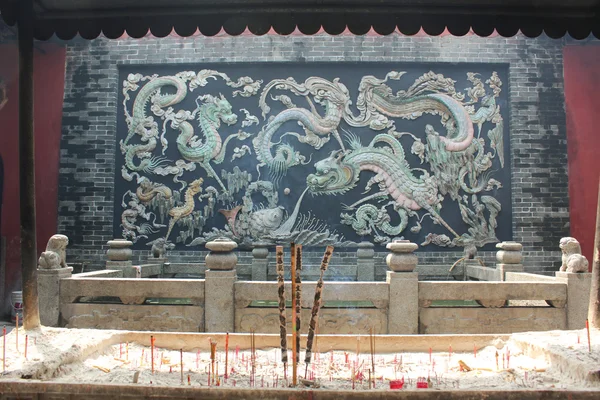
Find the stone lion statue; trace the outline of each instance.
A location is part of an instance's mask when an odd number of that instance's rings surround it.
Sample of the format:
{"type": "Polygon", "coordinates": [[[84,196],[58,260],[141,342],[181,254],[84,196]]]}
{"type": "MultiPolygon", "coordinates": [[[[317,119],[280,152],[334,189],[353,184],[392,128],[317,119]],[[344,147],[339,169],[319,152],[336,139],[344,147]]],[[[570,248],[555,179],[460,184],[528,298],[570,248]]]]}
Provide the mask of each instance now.
{"type": "Polygon", "coordinates": [[[153,244],[151,249],[153,257],[156,258],[164,258],[167,248],[166,244],[166,240],[163,238],[158,238],[160,239],[155,240],[153,244]]]}
{"type": "Polygon", "coordinates": [[[64,235],[56,234],[49,239],[46,247],[46,251],[43,251],[38,261],[38,268],[45,269],[50,269],[67,268],[66,259],[66,248],[68,244],[68,237],[64,235]]]}
{"type": "Polygon", "coordinates": [[[587,258],[581,254],[581,248],[579,242],[575,238],[569,237],[561,238],[559,246],[562,252],[562,263],[560,271],[573,272],[588,272],[588,266],[589,264],[587,258]]]}

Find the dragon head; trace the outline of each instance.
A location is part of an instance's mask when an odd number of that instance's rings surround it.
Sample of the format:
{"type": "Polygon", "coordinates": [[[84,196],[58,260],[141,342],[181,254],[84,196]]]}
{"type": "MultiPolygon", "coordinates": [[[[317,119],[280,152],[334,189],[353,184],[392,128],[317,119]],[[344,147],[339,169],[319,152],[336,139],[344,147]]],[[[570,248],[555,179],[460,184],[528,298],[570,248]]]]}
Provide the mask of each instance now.
{"type": "Polygon", "coordinates": [[[206,102],[203,107],[205,113],[208,117],[211,120],[219,127],[221,121],[228,125],[234,125],[237,121],[237,115],[232,111],[232,107],[229,101],[221,94],[219,97],[208,94],[199,97],[199,99],[207,101],[206,102]]]}
{"type": "Polygon", "coordinates": [[[232,107],[229,101],[221,94],[219,98],[215,98],[215,116],[218,116],[221,120],[223,122],[228,125],[234,125],[237,121],[237,115],[232,111],[232,107]]]}
{"type": "Polygon", "coordinates": [[[328,158],[318,161],[315,165],[316,173],[308,175],[307,180],[307,184],[312,194],[341,194],[353,188],[359,180],[359,168],[343,161],[344,153],[339,150],[331,153],[328,158]]]}
{"type": "Polygon", "coordinates": [[[201,186],[203,183],[203,178],[198,178],[190,183],[187,190],[195,194],[199,193],[202,191],[202,187],[201,186]]]}

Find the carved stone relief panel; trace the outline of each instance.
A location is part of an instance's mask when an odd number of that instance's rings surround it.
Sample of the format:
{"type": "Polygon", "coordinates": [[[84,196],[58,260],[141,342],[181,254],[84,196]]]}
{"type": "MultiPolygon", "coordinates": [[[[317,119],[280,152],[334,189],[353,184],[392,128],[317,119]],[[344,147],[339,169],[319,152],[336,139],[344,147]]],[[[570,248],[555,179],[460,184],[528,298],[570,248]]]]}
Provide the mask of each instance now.
{"type": "Polygon", "coordinates": [[[510,154],[507,124],[507,66],[492,64],[452,64],[364,63],[283,63],[253,64],[122,66],[120,72],[122,87],[117,128],[117,155],[114,234],[134,241],[134,248],[195,249],[218,236],[226,236],[237,242],[242,249],[252,247],[253,243],[272,244],[294,241],[305,246],[354,246],[363,239],[381,245],[402,237],[434,251],[467,246],[482,247],[511,238],[510,154]]]}

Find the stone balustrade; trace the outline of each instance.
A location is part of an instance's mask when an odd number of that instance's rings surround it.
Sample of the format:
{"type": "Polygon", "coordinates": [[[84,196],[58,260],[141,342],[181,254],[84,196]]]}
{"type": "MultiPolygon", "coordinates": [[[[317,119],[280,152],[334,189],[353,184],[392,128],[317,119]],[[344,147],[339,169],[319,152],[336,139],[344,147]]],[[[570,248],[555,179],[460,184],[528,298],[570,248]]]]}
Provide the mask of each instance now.
{"type": "MultiPolygon", "coordinates": [[[[582,316],[586,313],[589,296],[589,274],[557,273],[556,278],[511,271],[521,269],[520,244],[508,242],[499,244],[497,257],[500,268],[486,268],[495,273],[497,280],[493,282],[449,282],[419,281],[415,270],[418,264],[417,245],[406,241],[396,241],[387,245],[390,252],[386,259],[389,269],[386,281],[335,282],[326,280],[323,289],[323,300],[321,333],[366,333],[372,328],[376,333],[404,334],[475,333],[504,333],[531,330],[580,328],[582,316]],[[512,300],[542,301],[547,307],[513,307],[508,304],[512,300]]],[[[54,289],[40,287],[40,297],[52,295],[58,297],[56,314],[61,316],[55,325],[79,328],[100,327],[117,329],[210,332],[254,332],[275,333],[279,331],[276,281],[239,281],[236,274],[236,244],[228,239],[218,239],[207,244],[205,279],[153,279],[126,277],[124,268],[60,277],[53,281],[54,289]]],[[[301,318],[309,321],[316,282],[304,281],[301,318]]],[[[373,247],[362,243],[358,249],[359,265],[372,266],[373,247]]],[[[141,266],[139,270],[146,275],[163,275],[168,264],[141,266]]],[[[255,257],[263,277],[269,248],[257,247],[255,257]]],[[[286,282],[285,291],[289,300],[290,285],[286,282]]],[[[125,244],[117,243],[117,248],[126,248],[125,244]]]]}

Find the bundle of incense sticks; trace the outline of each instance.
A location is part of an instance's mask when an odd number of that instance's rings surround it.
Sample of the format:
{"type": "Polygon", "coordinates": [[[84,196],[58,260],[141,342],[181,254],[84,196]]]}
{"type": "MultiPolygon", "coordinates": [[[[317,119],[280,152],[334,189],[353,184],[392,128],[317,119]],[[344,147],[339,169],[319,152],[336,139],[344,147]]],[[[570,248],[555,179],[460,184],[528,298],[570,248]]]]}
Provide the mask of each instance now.
{"type": "MultiPolygon", "coordinates": [[[[301,280],[302,260],[302,245],[297,245],[296,248],[296,331],[299,332],[301,329],[301,302],[302,284],[301,280]]],[[[301,348],[300,343],[300,335],[298,334],[296,336],[296,363],[299,363],[299,357],[301,348]]]]}
{"type": "Polygon", "coordinates": [[[316,285],[313,306],[311,314],[311,320],[310,320],[306,347],[305,362],[307,364],[305,374],[305,379],[308,369],[308,365],[311,361],[313,341],[320,308],[322,299],[323,280],[323,276],[328,267],[329,261],[334,249],[333,246],[328,246],[323,256],[320,269],[320,277],[316,285]]]}
{"type": "Polygon", "coordinates": [[[287,371],[288,354],[287,356],[287,340],[286,311],[285,294],[284,273],[283,250],[283,246],[276,246],[276,265],[278,280],[278,293],[279,301],[280,323],[281,356],[282,362],[284,365],[284,371],[287,371]]]}
{"type": "Polygon", "coordinates": [[[296,271],[296,247],[295,243],[291,243],[290,248],[291,246],[291,289],[292,311],[292,386],[296,387],[297,383],[297,358],[296,354],[297,350],[296,344],[297,332],[296,303],[296,277],[295,279],[296,271]]]}

